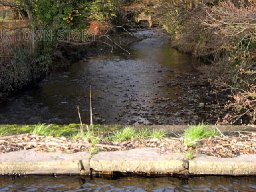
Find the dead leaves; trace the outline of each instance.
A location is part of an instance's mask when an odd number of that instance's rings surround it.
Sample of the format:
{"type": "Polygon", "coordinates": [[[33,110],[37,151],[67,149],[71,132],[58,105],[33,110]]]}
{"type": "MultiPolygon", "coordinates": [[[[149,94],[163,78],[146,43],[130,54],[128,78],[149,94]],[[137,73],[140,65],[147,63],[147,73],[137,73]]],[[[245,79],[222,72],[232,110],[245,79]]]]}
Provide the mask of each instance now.
{"type": "MultiPolygon", "coordinates": [[[[21,135],[16,135],[12,136],[0,137],[0,152],[3,153],[22,150],[34,149],[38,151],[51,152],[56,152],[73,153],[85,151],[88,151],[90,145],[87,141],[80,139],[69,139],[64,137],[58,138],[41,136],[26,134],[21,135]]],[[[241,154],[256,154],[256,132],[233,132],[232,135],[220,137],[215,137],[201,140],[192,150],[196,153],[206,154],[212,156],[225,158],[238,156],[241,154]]],[[[159,149],[160,153],[165,153],[169,152],[174,153],[185,153],[188,149],[183,143],[181,138],[166,138],[161,140],[157,139],[138,140],[121,142],[117,142],[103,141],[96,146],[101,150],[106,151],[129,150],[129,149],[149,147],[159,149]]]]}
{"type": "Polygon", "coordinates": [[[80,139],[68,139],[64,137],[58,138],[42,136],[33,135],[29,134],[25,134],[21,135],[17,135],[4,137],[0,137],[0,152],[5,153],[15,151],[23,150],[34,149],[38,151],[51,152],[57,152],[72,153],[84,151],[87,151],[89,144],[87,141],[80,139]]]}
{"type": "Polygon", "coordinates": [[[197,147],[196,152],[209,155],[212,156],[229,158],[227,157],[235,157],[241,154],[256,154],[256,133],[252,132],[235,132],[236,134],[232,136],[222,137],[216,137],[201,141],[200,145],[197,147]]]}

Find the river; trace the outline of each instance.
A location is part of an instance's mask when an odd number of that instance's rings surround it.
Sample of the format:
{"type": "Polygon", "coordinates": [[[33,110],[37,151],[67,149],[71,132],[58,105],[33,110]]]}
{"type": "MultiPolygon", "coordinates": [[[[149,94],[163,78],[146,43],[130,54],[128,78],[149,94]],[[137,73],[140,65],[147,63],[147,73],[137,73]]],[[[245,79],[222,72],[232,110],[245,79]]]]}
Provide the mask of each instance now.
{"type": "Polygon", "coordinates": [[[190,86],[198,75],[194,67],[199,63],[188,55],[180,53],[171,47],[170,42],[167,35],[156,29],[155,30],[138,32],[133,35],[140,37],[144,37],[143,40],[134,43],[128,47],[126,52],[121,50],[112,54],[106,54],[82,60],[72,65],[68,71],[56,72],[49,76],[36,87],[32,89],[10,98],[4,103],[0,104],[0,124],[26,124],[49,123],[63,124],[72,123],[79,123],[77,111],[77,106],[80,107],[81,112],[84,123],[88,123],[89,119],[89,87],[92,86],[92,93],[93,113],[94,123],[120,124],[192,124],[206,121],[198,113],[198,108],[200,95],[199,91],[190,86]]]}

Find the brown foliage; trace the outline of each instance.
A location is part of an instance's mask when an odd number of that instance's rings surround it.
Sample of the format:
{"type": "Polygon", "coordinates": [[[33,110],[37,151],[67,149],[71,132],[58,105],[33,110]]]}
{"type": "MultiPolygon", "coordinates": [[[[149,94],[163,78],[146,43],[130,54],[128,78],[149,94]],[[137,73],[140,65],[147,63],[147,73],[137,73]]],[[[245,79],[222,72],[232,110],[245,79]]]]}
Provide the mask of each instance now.
{"type": "Polygon", "coordinates": [[[186,7],[177,1],[176,4],[169,3],[162,8],[162,17],[157,17],[171,35],[174,35],[173,45],[181,51],[191,53],[197,57],[210,59],[214,63],[214,67],[209,68],[210,79],[214,79],[215,85],[219,85],[219,89],[231,89],[229,97],[231,102],[225,105],[229,112],[222,122],[231,123],[256,123],[255,118],[256,111],[255,96],[256,68],[256,1],[234,0],[229,1],[215,0],[210,1],[197,1],[196,6],[186,7]]]}
{"type": "MultiPolygon", "coordinates": [[[[249,123],[256,124],[256,97],[255,93],[256,89],[255,85],[256,77],[255,64],[256,66],[256,5],[252,4],[245,6],[236,6],[230,2],[222,2],[216,6],[210,7],[204,7],[205,17],[200,17],[200,23],[208,34],[213,34],[209,37],[217,41],[211,41],[212,51],[215,55],[218,55],[218,64],[222,66],[227,72],[224,71],[226,85],[232,89],[231,102],[226,105],[232,115],[227,122],[232,124],[239,123],[249,123]]],[[[205,50],[203,46],[201,49],[205,50]]]]}

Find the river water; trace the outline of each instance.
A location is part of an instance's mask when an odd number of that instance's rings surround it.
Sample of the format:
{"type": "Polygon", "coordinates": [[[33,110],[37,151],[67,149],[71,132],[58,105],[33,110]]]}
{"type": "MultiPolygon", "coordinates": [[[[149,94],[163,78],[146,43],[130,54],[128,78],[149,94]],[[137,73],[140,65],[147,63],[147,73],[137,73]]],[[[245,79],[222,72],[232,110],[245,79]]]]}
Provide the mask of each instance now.
{"type": "Polygon", "coordinates": [[[84,123],[88,123],[89,117],[89,88],[91,84],[93,96],[92,100],[93,104],[93,117],[95,123],[117,124],[190,124],[202,122],[204,120],[197,113],[198,100],[200,93],[188,86],[193,82],[197,75],[193,67],[198,64],[192,57],[178,52],[171,48],[169,38],[164,34],[156,30],[138,32],[134,35],[145,38],[141,41],[139,41],[126,48],[130,53],[130,55],[125,51],[93,57],[76,63],[71,66],[69,71],[63,72],[56,72],[40,83],[37,87],[9,99],[7,102],[0,104],[0,124],[14,123],[19,124],[52,123],[62,124],[71,123],[79,123],[77,112],[77,106],[81,107],[80,108],[84,123]]]}
{"type": "Polygon", "coordinates": [[[113,179],[106,179],[96,178],[92,179],[88,178],[81,178],[77,176],[63,176],[55,177],[32,176],[28,177],[15,178],[7,177],[0,177],[0,192],[19,191],[27,191],[31,192],[36,191],[72,191],[79,192],[77,191],[100,192],[151,192],[149,191],[158,192],[188,192],[192,191],[207,192],[211,192],[215,191],[220,192],[251,192],[256,191],[256,177],[209,177],[211,176],[203,177],[194,177],[187,179],[183,179],[171,177],[157,178],[145,178],[129,177],[113,179]]]}

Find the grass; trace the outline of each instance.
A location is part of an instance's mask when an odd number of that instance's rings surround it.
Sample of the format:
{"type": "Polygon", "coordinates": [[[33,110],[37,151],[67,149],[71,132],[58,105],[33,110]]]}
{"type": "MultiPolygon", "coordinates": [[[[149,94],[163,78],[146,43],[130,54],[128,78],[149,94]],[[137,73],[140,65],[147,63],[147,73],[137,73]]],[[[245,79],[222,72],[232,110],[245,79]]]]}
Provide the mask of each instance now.
{"type": "MultiPolygon", "coordinates": [[[[78,124],[57,125],[55,124],[43,124],[27,125],[23,125],[14,124],[10,125],[0,125],[0,136],[7,136],[12,135],[23,134],[27,133],[34,134],[42,135],[46,136],[61,137],[63,136],[69,138],[75,138],[80,137],[80,128],[79,130],[80,125],[78,124]]],[[[104,125],[94,125],[94,132],[98,135],[102,135],[106,133],[107,132],[114,132],[123,128],[123,126],[119,125],[110,125],[112,126],[104,125]]]]}
{"type": "Polygon", "coordinates": [[[79,125],[74,124],[66,125],[59,125],[51,124],[47,125],[45,124],[38,124],[36,125],[0,125],[0,136],[5,136],[12,135],[23,134],[27,133],[45,136],[62,137],[62,136],[66,137],[71,138],[75,137],[77,135],[79,128],[78,130],[79,125]]]}
{"type": "Polygon", "coordinates": [[[39,124],[35,125],[0,125],[0,136],[16,135],[21,134],[28,133],[36,135],[45,136],[61,137],[74,138],[74,139],[81,138],[87,140],[90,144],[89,153],[92,155],[98,152],[97,144],[99,144],[103,139],[111,141],[117,141],[119,142],[140,139],[142,140],[151,138],[160,139],[164,138],[166,135],[166,131],[159,129],[152,129],[128,127],[122,128],[119,126],[104,126],[96,125],[92,128],[87,130],[81,130],[81,126],[78,124],[62,125],[48,124],[50,125],[44,124],[39,124]],[[106,132],[110,132],[114,133],[114,135],[103,138],[103,136],[106,132]]]}
{"type": "Polygon", "coordinates": [[[108,126],[104,125],[94,125],[94,133],[85,131],[83,136],[81,135],[80,126],[79,124],[59,125],[53,124],[38,124],[34,125],[0,125],[0,136],[16,135],[28,133],[38,135],[45,136],[62,137],[73,138],[77,138],[81,137],[90,140],[92,137],[92,135],[98,135],[97,137],[104,135],[108,132],[114,133],[110,136],[105,137],[107,140],[116,141],[125,141],[137,139],[147,139],[151,138],[156,139],[161,139],[165,137],[166,133],[164,130],[160,129],[137,128],[133,127],[123,127],[119,125],[108,126]]]}
{"type": "Polygon", "coordinates": [[[184,144],[190,147],[196,145],[198,141],[200,141],[202,139],[216,136],[220,133],[218,131],[214,129],[210,129],[207,125],[201,124],[199,125],[191,126],[186,130],[185,131],[183,136],[184,144]]]}
{"type": "Polygon", "coordinates": [[[126,141],[140,139],[150,139],[148,138],[160,139],[164,138],[166,135],[165,131],[160,129],[159,130],[153,129],[154,130],[146,129],[140,129],[132,127],[126,127],[122,129],[122,130],[114,132],[114,134],[113,135],[106,138],[106,140],[113,141],[121,142],[126,141]]]}

